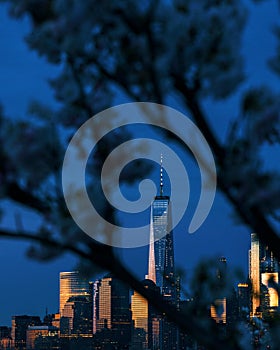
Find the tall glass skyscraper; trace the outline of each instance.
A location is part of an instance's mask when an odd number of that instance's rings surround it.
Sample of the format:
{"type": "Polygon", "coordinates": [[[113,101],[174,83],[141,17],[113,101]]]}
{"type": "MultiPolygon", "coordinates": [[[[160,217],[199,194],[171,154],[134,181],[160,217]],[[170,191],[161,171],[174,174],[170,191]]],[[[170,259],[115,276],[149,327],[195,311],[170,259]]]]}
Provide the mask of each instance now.
{"type": "Polygon", "coordinates": [[[171,211],[170,197],[163,194],[163,170],[161,165],[160,188],[159,195],[155,197],[151,207],[150,232],[149,260],[148,267],[148,273],[147,278],[151,280],[159,287],[162,294],[170,297],[175,303],[176,299],[176,287],[174,271],[174,257],[173,234],[171,227],[172,220],[171,211]]]}
{"type": "MultiPolygon", "coordinates": [[[[160,182],[160,187],[159,194],[154,199],[151,206],[150,231],[149,261],[148,266],[148,274],[146,277],[154,282],[159,289],[164,299],[175,306],[179,307],[178,299],[179,295],[177,288],[178,286],[178,281],[175,276],[174,269],[174,250],[172,226],[172,221],[170,197],[163,194],[163,176],[162,159],[161,159],[160,182]]],[[[171,323],[161,314],[158,320],[159,342],[159,348],[163,350],[172,350],[178,348],[178,338],[179,332],[175,325],[171,323]]],[[[157,331],[153,329],[153,337],[157,331]]]]}

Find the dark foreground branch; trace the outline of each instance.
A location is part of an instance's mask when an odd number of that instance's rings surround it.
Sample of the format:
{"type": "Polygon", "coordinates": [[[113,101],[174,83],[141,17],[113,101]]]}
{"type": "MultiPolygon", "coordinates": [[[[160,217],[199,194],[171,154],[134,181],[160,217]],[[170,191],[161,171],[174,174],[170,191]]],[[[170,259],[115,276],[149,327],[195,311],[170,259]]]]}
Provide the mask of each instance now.
{"type": "Polygon", "coordinates": [[[0,229],[0,237],[4,238],[20,240],[27,240],[35,242],[71,253],[81,258],[112,272],[118,278],[128,285],[134,290],[138,292],[147,299],[149,303],[155,307],[160,313],[165,315],[170,321],[175,323],[179,328],[208,349],[211,350],[220,350],[224,349],[233,350],[237,350],[241,349],[236,339],[232,336],[225,338],[213,337],[213,333],[214,329],[207,324],[207,328],[202,326],[203,324],[202,319],[197,319],[192,315],[187,315],[177,310],[177,308],[166,301],[162,297],[158,292],[151,290],[145,288],[125,267],[113,253],[111,247],[98,243],[93,240],[83,249],[77,245],[73,245],[70,243],[65,243],[45,236],[43,237],[27,232],[13,232],[8,230],[0,229]]]}
{"type": "MultiPolygon", "coordinates": [[[[182,96],[186,105],[191,112],[194,119],[197,125],[206,138],[213,152],[218,170],[218,187],[223,193],[243,222],[247,226],[256,233],[263,244],[267,245],[277,259],[280,261],[280,238],[278,234],[267,219],[265,215],[258,205],[250,206],[235,195],[233,195],[231,183],[227,183],[223,175],[224,163],[226,155],[226,149],[221,144],[208,123],[205,114],[200,105],[197,99],[196,92],[188,88],[181,76],[174,76],[174,84],[182,96]]],[[[248,179],[244,179],[244,181],[248,181],[248,179]]]]}

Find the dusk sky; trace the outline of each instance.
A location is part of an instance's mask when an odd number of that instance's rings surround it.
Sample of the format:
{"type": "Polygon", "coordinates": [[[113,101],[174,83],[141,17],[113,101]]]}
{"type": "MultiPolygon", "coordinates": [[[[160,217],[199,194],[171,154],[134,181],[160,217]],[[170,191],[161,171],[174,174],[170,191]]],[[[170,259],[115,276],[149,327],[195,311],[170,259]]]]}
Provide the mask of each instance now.
{"type": "MultiPolygon", "coordinates": [[[[0,245],[1,279],[2,286],[0,296],[0,325],[10,325],[12,315],[26,314],[43,316],[47,307],[49,312],[53,313],[58,311],[58,275],[60,271],[71,271],[75,266],[76,260],[72,256],[66,255],[49,263],[40,263],[26,258],[25,253],[30,243],[10,241],[1,239],[0,245]]],[[[182,155],[183,159],[189,172],[190,178],[195,194],[191,194],[189,212],[174,232],[176,266],[184,269],[188,280],[194,266],[202,259],[226,256],[229,267],[241,269],[246,277],[248,266],[248,251],[250,243],[250,229],[238,224],[233,212],[220,193],[217,194],[210,214],[199,230],[193,235],[187,233],[188,222],[197,200],[197,173],[193,162],[188,156],[182,155]]],[[[56,103],[52,96],[52,92],[46,80],[55,75],[59,68],[47,64],[45,60],[37,57],[36,53],[30,52],[23,40],[24,34],[28,32],[28,20],[14,21],[7,16],[7,6],[0,5],[1,42],[2,52],[0,58],[0,75],[1,79],[0,98],[6,115],[12,118],[19,118],[24,116],[31,100],[35,99],[52,106],[56,103]]],[[[249,17],[244,42],[244,54],[246,61],[246,70],[250,80],[241,86],[241,90],[254,85],[268,84],[275,87],[279,92],[279,78],[271,73],[266,66],[266,58],[272,56],[276,45],[275,37],[271,34],[272,26],[279,21],[279,10],[277,6],[277,1],[265,1],[257,6],[250,4],[253,9],[249,17]]],[[[223,140],[226,134],[226,128],[231,117],[235,117],[238,113],[238,95],[225,102],[214,103],[209,101],[205,105],[209,116],[215,119],[215,130],[223,140]]],[[[0,205],[4,209],[1,223],[2,227],[15,227],[16,222],[22,222],[23,227],[30,230],[36,230],[38,219],[35,214],[6,201],[0,205]]],[[[141,280],[147,272],[148,248],[120,249],[119,254],[141,280]]],[[[279,163],[279,149],[266,149],[267,166],[277,166],[277,158],[279,163]]],[[[159,178],[157,171],[152,176],[157,183],[159,178]]],[[[170,101],[172,107],[177,108],[176,101],[170,101]]],[[[126,102],[121,98],[116,104],[126,102]]]]}

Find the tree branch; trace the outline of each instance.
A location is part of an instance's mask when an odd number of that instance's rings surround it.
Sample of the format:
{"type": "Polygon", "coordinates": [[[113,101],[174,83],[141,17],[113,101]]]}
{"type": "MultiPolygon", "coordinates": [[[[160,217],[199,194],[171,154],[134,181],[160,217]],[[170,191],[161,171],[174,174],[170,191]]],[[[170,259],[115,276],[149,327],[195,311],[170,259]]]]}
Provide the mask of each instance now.
{"type": "Polygon", "coordinates": [[[6,181],[3,185],[5,196],[11,199],[16,202],[32,209],[42,214],[46,214],[50,212],[51,208],[51,206],[47,203],[23,188],[19,186],[17,182],[11,181],[13,182],[6,181]]]}
{"type": "Polygon", "coordinates": [[[168,303],[158,292],[147,289],[130,273],[113,253],[111,247],[99,243],[92,240],[88,240],[87,249],[83,250],[77,245],[73,245],[70,243],[63,243],[46,236],[43,237],[26,231],[20,232],[15,232],[3,229],[0,229],[0,237],[9,239],[24,240],[32,241],[58,249],[69,252],[83,259],[88,261],[92,264],[96,264],[105,269],[110,271],[119,279],[130,286],[134,290],[138,292],[147,299],[149,303],[155,307],[160,313],[166,315],[169,321],[173,322],[183,331],[198,341],[201,345],[205,346],[210,350],[221,350],[225,349],[232,350],[241,350],[236,339],[230,337],[222,338],[217,337],[213,339],[212,332],[216,330],[216,325],[207,329],[201,326],[201,318],[197,319],[193,317],[192,320],[174,306],[168,303]],[[200,337],[203,333],[204,337],[200,337]],[[108,252],[110,255],[108,258],[108,252]]]}
{"type": "Polygon", "coordinates": [[[246,207],[242,201],[237,199],[232,193],[230,185],[225,182],[222,171],[226,154],[225,149],[221,146],[213,132],[208,124],[196,98],[195,92],[189,89],[181,77],[175,76],[175,85],[179,92],[180,91],[198,126],[201,130],[209,143],[210,146],[214,153],[216,162],[219,169],[218,175],[218,186],[232,205],[244,223],[249,227],[254,230],[264,244],[268,246],[270,250],[274,253],[275,257],[280,261],[280,238],[269,223],[265,216],[258,206],[246,207]]]}

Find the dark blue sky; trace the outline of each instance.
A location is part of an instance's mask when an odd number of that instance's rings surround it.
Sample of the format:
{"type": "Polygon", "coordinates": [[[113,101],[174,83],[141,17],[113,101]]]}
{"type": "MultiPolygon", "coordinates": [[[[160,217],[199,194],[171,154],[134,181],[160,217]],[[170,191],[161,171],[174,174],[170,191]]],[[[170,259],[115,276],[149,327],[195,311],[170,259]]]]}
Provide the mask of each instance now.
{"type": "MultiPolygon", "coordinates": [[[[5,324],[9,325],[11,316],[17,314],[25,314],[43,315],[47,306],[51,313],[58,310],[58,275],[59,271],[71,270],[75,264],[75,258],[66,256],[47,264],[31,261],[24,256],[28,243],[0,240],[1,281],[2,285],[0,296],[0,325],[5,324]]],[[[47,79],[56,75],[57,67],[51,66],[28,50],[23,40],[24,35],[28,30],[28,21],[18,22],[10,19],[7,15],[7,8],[1,4],[0,11],[1,40],[0,73],[1,81],[0,94],[1,102],[5,109],[6,114],[13,118],[23,116],[31,99],[35,99],[51,105],[55,103],[47,83],[47,79]]],[[[186,234],[187,218],[174,231],[176,265],[185,269],[188,277],[197,262],[202,259],[222,255],[227,257],[229,266],[241,268],[246,274],[248,254],[250,229],[237,224],[232,215],[232,211],[223,198],[223,196],[218,193],[209,216],[199,231],[192,235],[186,234]]],[[[250,80],[246,81],[246,86],[260,85],[266,83],[279,89],[279,79],[266,69],[265,58],[272,55],[276,44],[274,37],[270,33],[272,26],[279,18],[279,14],[276,1],[268,1],[255,7],[249,18],[248,26],[244,40],[244,54],[247,61],[246,69],[250,80]]],[[[215,121],[216,130],[221,138],[225,137],[227,125],[231,117],[238,115],[238,96],[234,96],[227,102],[215,104],[209,101],[205,104],[209,117],[215,121]]],[[[2,206],[5,211],[1,225],[10,227],[15,225],[15,216],[19,214],[26,229],[35,230],[39,219],[29,212],[16,207],[7,201],[2,206]]],[[[124,260],[139,277],[143,278],[147,270],[147,247],[139,249],[121,250],[120,254],[124,260]]],[[[190,163],[190,181],[196,186],[196,174],[191,160],[187,156],[185,161],[190,163]]],[[[277,153],[268,149],[266,155],[269,165],[274,166],[277,153]]],[[[195,203],[195,198],[191,198],[190,211],[194,209],[195,203]]],[[[177,107],[174,101],[173,107],[177,107]]]]}

